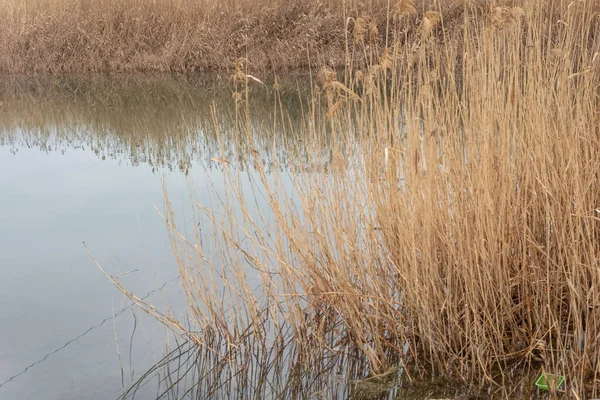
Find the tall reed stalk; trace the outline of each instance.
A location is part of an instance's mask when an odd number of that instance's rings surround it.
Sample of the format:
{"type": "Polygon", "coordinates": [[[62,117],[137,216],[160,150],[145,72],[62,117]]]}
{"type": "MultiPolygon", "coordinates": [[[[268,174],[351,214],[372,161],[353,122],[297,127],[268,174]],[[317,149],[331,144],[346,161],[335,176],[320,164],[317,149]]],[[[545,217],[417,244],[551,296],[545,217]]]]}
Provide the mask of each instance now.
{"type": "Polygon", "coordinates": [[[452,378],[499,388],[510,387],[512,377],[531,371],[565,374],[568,391],[582,397],[600,395],[600,50],[598,5],[591,1],[524,1],[488,8],[466,0],[453,13],[454,26],[448,27],[444,8],[419,9],[406,0],[389,7],[390,34],[386,46],[380,43],[367,15],[347,20],[347,67],[343,76],[328,68],[322,69],[314,86],[312,102],[306,106],[306,125],[290,128],[275,99],[272,130],[300,130],[307,146],[288,173],[267,174],[254,143],[255,130],[245,122],[253,108],[243,93],[251,82],[241,64],[236,74],[240,86],[239,131],[245,151],[255,154],[247,169],[226,163],[228,191],[222,199],[225,215],[198,206],[199,215],[210,216],[213,242],[210,246],[199,237],[187,237],[175,226],[171,208],[165,214],[195,328],[176,327],[205,348],[202,332],[210,330],[227,344],[215,349],[235,371],[243,371],[253,357],[243,349],[261,347],[258,353],[269,357],[267,349],[288,346],[305,350],[308,358],[319,352],[352,358],[365,375],[377,376],[400,366],[406,380],[419,376],[452,378]],[[256,209],[241,182],[248,181],[263,194],[268,207],[256,209]],[[414,17],[420,21],[412,41],[405,38],[414,17]]]}

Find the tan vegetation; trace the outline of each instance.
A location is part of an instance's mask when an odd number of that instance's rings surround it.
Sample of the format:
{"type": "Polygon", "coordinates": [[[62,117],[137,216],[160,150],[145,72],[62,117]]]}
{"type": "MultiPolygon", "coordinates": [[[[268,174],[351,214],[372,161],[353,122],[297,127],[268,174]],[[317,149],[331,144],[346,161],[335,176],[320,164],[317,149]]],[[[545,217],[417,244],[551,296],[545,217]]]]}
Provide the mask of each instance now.
{"type": "MultiPolygon", "coordinates": [[[[431,30],[440,20],[434,13],[443,13],[446,32],[460,28],[467,8],[481,14],[490,11],[489,2],[482,0],[426,0],[408,1],[368,0],[364,1],[310,0],[130,0],[1,0],[0,5],[0,73],[26,74],[43,73],[63,74],[68,73],[153,71],[189,72],[200,71],[225,71],[231,69],[238,58],[248,58],[250,71],[279,71],[328,65],[333,68],[343,68],[347,60],[346,37],[348,33],[355,39],[351,47],[358,49],[363,45],[385,47],[394,32],[402,33],[403,40],[416,41],[421,30],[431,30]]],[[[493,18],[504,20],[504,5],[500,4],[493,18]]],[[[552,14],[561,1],[554,1],[545,13],[552,14]]]]}
{"type": "Polygon", "coordinates": [[[239,1],[203,0],[136,0],[132,1],[106,0],[93,1],[89,0],[3,0],[0,4],[0,71],[11,73],[67,73],[146,71],[169,71],[186,72],[228,69],[241,57],[248,57],[256,69],[274,69],[305,68],[309,63],[309,55],[321,63],[329,56],[334,63],[343,60],[343,15],[341,2],[294,1],[270,0],[259,2],[248,0],[239,1]]]}
{"type": "MultiPolygon", "coordinates": [[[[368,14],[338,22],[347,34],[344,74],[325,67],[313,88],[313,105],[306,110],[310,122],[301,128],[308,146],[306,166],[291,169],[292,189],[282,174],[267,175],[256,150],[255,131],[247,121],[253,110],[247,95],[248,78],[241,63],[236,74],[238,134],[253,157],[251,175],[233,162],[225,162],[230,192],[221,200],[226,213],[211,212],[198,203],[198,221],[210,221],[212,243],[203,242],[197,230],[191,238],[178,229],[170,209],[165,215],[190,308],[190,320],[179,321],[128,294],[146,310],[219,359],[239,388],[250,384],[258,372],[250,367],[257,358],[266,366],[291,354],[292,373],[322,365],[314,353],[339,355],[373,380],[399,368],[406,381],[419,376],[440,376],[490,386],[495,393],[504,394],[521,373],[546,371],[567,376],[565,389],[579,397],[600,396],[600,49],[598,4],[592,1],[522,1],[483,9],[464,0],[455,26],[447,30],[446,8],[423,10],[404,0],[387,19],[395,27],[383,30],[368,14]],[[249,179],[266,198],[269,208],[258,215],[240,182],[249,179]],[[410,42],[403,24],[417,27],[410,42]],[[387,46],[376,40],[388,31],[387,46]],[[333,135],[324,152],[323,137],[333,135]]],[[[273,131],[291,130],[275,94],[273,131]]]]}

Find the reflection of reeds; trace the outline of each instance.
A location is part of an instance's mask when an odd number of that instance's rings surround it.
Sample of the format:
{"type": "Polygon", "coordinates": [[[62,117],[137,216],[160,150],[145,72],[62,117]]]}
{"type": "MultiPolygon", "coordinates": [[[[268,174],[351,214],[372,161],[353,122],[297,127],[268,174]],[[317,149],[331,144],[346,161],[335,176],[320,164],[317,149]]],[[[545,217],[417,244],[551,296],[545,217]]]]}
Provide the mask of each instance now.
{"type": "MultiPolygon", "coordinates": [[[[234,371],[244,371],[256,354],[269,354],[269,349],[298,349],[297,357],[312,357],[298,365],[291,361],[281,373],[290,374],[332,354],[354,359],[340,371],[373,379],[397,370],[406,381],[421,376],[444,376],[486,386],[499,382],[499,395],[506,395],[514,376],[537,369],[563,374],[576,394],[597,396],[600,389],[600,220],[597,210],[600,197],[600,130],[598,90],[600,83],[598,20],[591,3],[554,5],[564,20],[548,19],[533,0],[523,2],[520,22],[496,26],[493,9],[464,19],[463,30],[446,36],[444,16],[420,42],[409,46],[391,42],[384,68],[366,38],[362,44],[373,75],[354,84],[353,69],[340,81],[324,68],[321,83],[330,110],[308,109],[309,122],[300,129],[309,147],[305,159],[317,166],[311,173],[290,167],[292,185],[278,174],[268,176],[256,152],[253,173],[243,176],[231,165],[225,168],[227,194],[222,197],[223,213],[212,212],[197,204],[198,215],[212,229],[211,244],[199,240],[199,233],[185,236],[174,223],[175,217],[169,206],[165,215],[195,329],[187,331],[205,352],[206,330],[220,339],[228,352],[212,349],[234,371]],[[334,136],[329,143],[330,170],[322,169],[322,142],[316,141],[326,130],[334,136]],[[249,208],[255,201],[242,184],[250,177],[251,186],[267,204],[260,210],[249,208]],[[565,55],[556,63],[556,53],[565,55]]],[[[248,124],[241,123],[237,132],[255,145],[248,124]]],[[[401,31],[391,36],[402,41],[401,31]]],[[[250,375],[249,383],[262,376],[250,375]]]]}
{"type": "MultiPolygon", "coordinates": [[[[0,85],[0,145],[17,148],[22,146],[37,147],[45,151],[66,151],[70,148],[90,148],[101,158],[117,158],[135,165],[145,163],[154,168],[164,167],[186,171],[196,162],[211,165],[211,158],[221,155],[220,140],[225,146],[228,158],[246,160],[250,152],[235,133],[235,105],[231,98],[231,84],[227,81],[209,81],[204,78],[121,76],[117,78],[41,78],[37,79],[5,78],[0,85]],[[214,129],[212,112],[213,105],[217,110],[220,128],[214,129]],[[217,129],[221,136],[217,139],[217,129]]],[[[258,85],[250,89],[250,97],[254,103],[252,121],[257,137],[262,156],[269,160],[276,157],[286,164],[287,154],[297,147],[297,138],[278,136],[259,128],[272,123],[271,111],[273,94],[258,85]]],[[[298,95],[296,80],[283,80],[278,91],[282,107],[289,116],[288,123],[301,125],[300,104],[309,92],[298,95]]],[[[308,78],[299,76],[300,83],[308,78]]]]}

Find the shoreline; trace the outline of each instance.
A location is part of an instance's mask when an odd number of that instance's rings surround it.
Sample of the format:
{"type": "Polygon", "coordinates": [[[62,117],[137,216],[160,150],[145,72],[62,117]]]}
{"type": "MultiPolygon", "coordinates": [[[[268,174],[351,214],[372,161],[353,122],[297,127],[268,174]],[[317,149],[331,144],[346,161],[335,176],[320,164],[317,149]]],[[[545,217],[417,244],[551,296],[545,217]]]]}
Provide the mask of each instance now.
{"type": "Polygon", "coordinates": [[[144,73],[233,73],[239,59],[245,60],[245,68],[250,73],[268,73],[276,74],[315,71],[324,66],[334,69],[361,68],[371,64],[373,54],[378,55],[398,42],[411,46],[418,43],[421,23],[428,12],[438,13],[444,18],[434,32],[441,39],[460,33],[466,15],[471,18],[489,11],[489,3],[477,0],[468,5],[453,1],[418,0],[413,2],[380,0],[364,1],[302,0],[291,2],[276,0],[251,1],[183,0],[168,0],[150,3],[144,0],[135,0],[125,3],[115,0],[105,0],[95,3],[84,0],[60,0],[56,3],[45,0],[7,0],[0,5],[0,74],[40,75],[144,73]]]}
{"type": "Polygon", "coordinates": [[[232,73],[237,59],[246,58],[249,71],[270,71],[283,72],[308,69],[318,65],[343,66],[345,57],[344,32],[344,11],[334,2],[299,1],[292,4],[276,1],[253,4],[249,1],[230,2],[179,0],[171,0],[150,3],[143,0],[136,0],[125,3],[114,0],[92,3],[82,0],[61,0],[57,2],[42,0],[17,1],[7,0],[0,7],[0,46],[0,74],[35,74],[145,73],[173,72],[178,73],[232,73]]]}

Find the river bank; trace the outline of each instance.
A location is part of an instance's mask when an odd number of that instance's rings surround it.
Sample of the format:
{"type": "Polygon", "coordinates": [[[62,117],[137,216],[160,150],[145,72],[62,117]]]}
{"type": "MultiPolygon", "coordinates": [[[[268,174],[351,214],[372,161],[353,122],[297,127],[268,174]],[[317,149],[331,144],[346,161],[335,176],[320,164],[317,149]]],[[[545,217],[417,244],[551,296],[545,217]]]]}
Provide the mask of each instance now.
{"type": "MultiPolygon", "coordinates": [[[[484,1],[380,0],[363,1],[305,0],[298,1],[272,0],[253,1],[181,0],[150,1],[138,0],[124,2],[116,0],[91,1],[87,0],[5,0],[0,3],[0,74],[74,74],[140,72],[232,72],[237,59],[246,59],[248,71],[281,73],[293,70],[309,71],[325,65],[335,69],[351,65],[360,66],[369,63],[362,51],[366,47],[378,53],[393,43],[402,43],[408,46],[419,42],[424,25],[424,18],[432,12],[438,13],[440,21],[433,31],[442,38],[460,31],[464,19],[489,13],[491,5],[484,1]]],[[[554,10],[550,7],[543,12],[551,14],[554,10]]]]}

